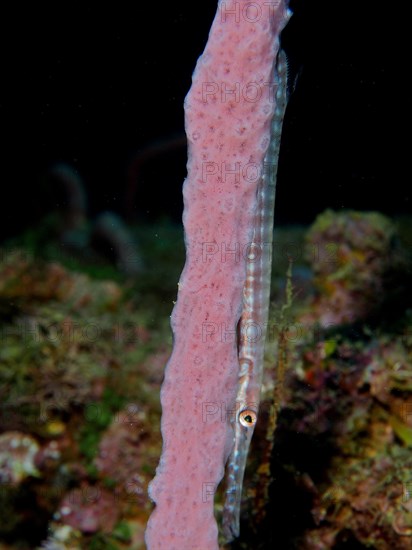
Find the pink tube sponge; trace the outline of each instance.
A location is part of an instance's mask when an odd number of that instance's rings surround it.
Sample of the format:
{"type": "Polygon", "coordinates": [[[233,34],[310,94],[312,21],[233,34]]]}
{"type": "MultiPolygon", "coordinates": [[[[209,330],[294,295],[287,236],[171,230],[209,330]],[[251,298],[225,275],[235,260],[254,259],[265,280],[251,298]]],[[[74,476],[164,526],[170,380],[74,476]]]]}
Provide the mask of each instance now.
{"type": "Polygon", "coordinates": [[[179,284],[178,299],[172,315],[174,348],[167,366],[161,393],[163,449],[159,467],[148,492],[157,505],[147,526],[146,541],[149,550],[218,550],[217,527],[213,512],[213,494],[224,473],[225,462],[233,444],[233,429],[229,421],[235,407],[239,371],[236,328],[241,314],[248,246],[251,242],[257,205],[256,196],[258,183],[263,171],[263,160],[270,141],[270,124],[275,109],[274,66],[279,43],[279,34],[289,16],[284,1],[273,3],[257,0],[252,3],[235,1],[219,3],[206,48],[195,69],[192,86],[185,100],[186,130],[189,142],[188,159],[188,176],[184,184],[184,222],[187,252],[186,263],[179,284]]]}

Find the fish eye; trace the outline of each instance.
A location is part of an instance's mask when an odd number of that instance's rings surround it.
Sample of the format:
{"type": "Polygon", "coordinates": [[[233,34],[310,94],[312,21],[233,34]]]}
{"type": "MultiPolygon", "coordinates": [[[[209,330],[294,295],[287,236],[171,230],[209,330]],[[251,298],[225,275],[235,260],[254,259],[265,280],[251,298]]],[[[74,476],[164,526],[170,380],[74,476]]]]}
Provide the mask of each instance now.
{"type": "Polygon", "coordinates": [[[239,414],[239,420],[242,425],[248,428],[253,427],[256,423],[257,419],[257,415],[256,412],[251,409],[243,409],[239,414]]]}

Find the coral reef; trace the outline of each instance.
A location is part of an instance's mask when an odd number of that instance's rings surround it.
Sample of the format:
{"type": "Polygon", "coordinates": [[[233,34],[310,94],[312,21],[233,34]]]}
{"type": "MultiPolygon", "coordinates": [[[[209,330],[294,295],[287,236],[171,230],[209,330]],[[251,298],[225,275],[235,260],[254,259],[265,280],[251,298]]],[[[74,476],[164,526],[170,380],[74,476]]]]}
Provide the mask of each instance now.
{"type": "MultiPolygon", "coordinates": [[[[286,264],[274,274],[273,297],[277,301],[270,318],[261,406],[245,478],[242,500],[241,537],[226,550],[287,548],[299,550],[406,549],[412,545],[412,325],[409,251],[402,248],[402,242],[410,242],[408,225],[400,226],[376,214],[327,212],[308,231],[306,241],[315,287],[311,288],[310,271],[302,256],[293,256],[292,277],[293,291],[284,302],[286,264]],[[327,243],[339,243],[333,250],[334,263],[326,262],[327,243]],[[318,260],[312,259],[316,242],[319,250],[318,260]],[[305,285],[305,292],[299,292],[296,281],[305,285]]],[[[147,486],[154,473],[161,447],[159,389],[172,344],[168,320],[180,267],[176,265],[177,234],[165,227],[141,233],[142,250],[152,250],[147,272],[131,285],[127,279],[109,280],[66,268],[60,262],[42,260],[26,249],[5,249],[0,258],[0,449],[0,548],[39,548],[51,550],[144,548],[143,533],[152,505],[147,495],[147,486]]],[[[303,242],[303,231],[295,228],[277,236],[285,249],[303,242]]],[[[215,504],[218,519],[222,509],[222,487],[215,504]]]]}
{"type": "Polygon", "coordinates": [[[0,301],[2,348],[0,352],[0,389],[1,393],[0,436],[0,486],[4,521],[0,521],[0,535],[22,548],[32,548],[40,545],[44,548],[116,548],[125,544],[142,549],[144,527],[151,507],[146,490],[148,480],[152,477],[160,450],[158,391],[161,377],[153,371],[151,380],[148,369],[157,363],[158,350],[162,349],[162,363],[167,352],[162,321],[154,320],[138,308],[115,282],[94,280],[84,274],[67,271],[60,263],[41,261],[25,251],[13,250],[2,255],[0,266],[0,301]]]}
{"type": "Polygon", "coordinates": [[[365,317],[379,305],[385,294],[385,277],[389,271],[393,269],[396,256],[394,247],[396,232],[394,224],[380,213],[343,212],[339,213],[329,210],[318,217],[307,234],[306,255],[311,265],[315,277],[314,282],[317,294],[311,305],[310,320],[316,320],[322,327],[327,327],[354,322],[365,317]]]}
{"type": "Polygon", "coordinates": [[[307,463],[305,471],[313,497],[311,513],[315,525],[305,533],[301,547],[313,550],[338,547],[339,542],[352,538],[365,546],[381,550],[410,547],[412,532],[411,500],[407,491],[412,463],[408,448],[412,443],[412,427],[411,416],[408,412],[412,402],[412,396],[405,382],[412,375],[411,362],[412,347],[404,342],[401,335],[396,341],[383,337],[374,337],[365,343],[342,341],[337,343],[334,351],[327,351],[327,341],[320,342],[315,349],[307,349],[297,372],[290,374],[287,404],[281,415],[278,428],[281,440],[292,432],[303,446],[309,438],[313,440],[312,458],[317,460],[316,464],[307,463]]]}
{"type": "Polygon", "coordinates": [[[111,533],[118,519],[119,513],[113,493],[100,487],[84,484],[79,488],[73,489],[66,494],[61,503],[55,515],[55,519],[60,519],[62,523],[87,534],[95,533],[98,531],[105,533],[111,533]]]}
{"type": "Polygon", "coordinates": [[[35,463],[35,457],[39,450],[39,446],[35,439],[25,434],[17,432],[7,432],[0,435],[0,483],[3,484],[17,485],[23,481],[27,476],[37,476],[38,474],[35,463]]]}
{"type": "Polygon", "coordinates": [[[268,357],[263,388],[263,406],[245,480],[242,508],[242,533],[231,549],[268,549],[274,547],[313,550],[368,548],[382,550],[411,548],[412,542],[412,486],[410,448],[412,444],[412,354],[410,297],[411,292],[409,251],[402,248],[393,223],[379,214],[350,212],[337,214],[325,212],[307,233],[307,250],[314,277],[315,293],[295,294],[292,310],[282,324],[275,312],[271,320],[274,338],[268,342],[268,357]],[[286,365],[275,432],[271,431],[273,410],[279,400],[279,362],[286,365]],[[324,261],[332,254],[328,248],[332,243],[335,262],[324,261]],[[261,501],[269,481],[269,501],[261,501]],[[267,451],[273,437],[273,452],[268,459],[267,451]],[[395,280],[398,284],[391,288],[389,282],[395,280]],[[313,258],[315,244],[319,253],[313,258]]]}

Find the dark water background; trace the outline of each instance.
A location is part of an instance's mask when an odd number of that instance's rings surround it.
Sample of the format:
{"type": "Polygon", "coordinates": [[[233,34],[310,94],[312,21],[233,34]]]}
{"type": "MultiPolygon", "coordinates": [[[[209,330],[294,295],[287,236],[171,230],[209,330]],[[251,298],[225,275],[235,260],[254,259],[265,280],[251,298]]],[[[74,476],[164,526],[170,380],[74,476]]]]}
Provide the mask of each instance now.
{"type": "MultiPolygon", "coordinates": [[[[209,0],[205,2],[144,2],[103,6],[77,3],[43,3],[3,8],[1,39],[1,98],[0,107],[2,146],[0,218],[4,237],[12,236],[35,223],[51,209],[67,201],[44,176],[54,162],[63,162],[76,168],[85,182],[91,216],[108,209],[137,222],[156,222],[164,216],[180,224],[182,206],[181,187],[186,171],[186,153],[183,134],[183,99],[189,88],[195,63],[205,45],[217,2],[209,0]],[[148,148],[149,152],[141,168],[135,191],[129,191],[136,181],[128,175],[134,159],[148,148]],[[153,144],[160,150],[151,155],[153,144]]],[[[284,45],[289,54],[293,75],[299,72],[296,91],[290,101],[284,128],[277,197],[276,218],[278,224],[309,223],[325,208],[342,209],[379,210],[389,215],[410,212],[411,207],[403,173],[406,163],[399,151],[402,139],[395,126],[398,97],[403,78],[393,65],[400,52],[397,42],[400,14],[383,9],[376,2],[364,1],[352,6],[342,2],[296,0],[290,4],[294,14],[284,34],[284,45]]]]}

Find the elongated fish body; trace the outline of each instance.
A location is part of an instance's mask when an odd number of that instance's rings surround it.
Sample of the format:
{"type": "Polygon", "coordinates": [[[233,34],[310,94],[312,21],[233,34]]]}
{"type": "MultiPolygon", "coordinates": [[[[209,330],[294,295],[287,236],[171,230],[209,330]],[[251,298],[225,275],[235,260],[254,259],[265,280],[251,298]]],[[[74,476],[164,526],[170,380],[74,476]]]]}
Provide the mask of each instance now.
{"type": "Polygon", "coordinates": [[[287,63],[285,54],[281,49],[278,54],[275,76],[276,92],[275,96],[276,106],[272,122],[270,143],[264,162],[264,170],[258,187],[257,206],[253,240],[249,248],[246,269],[246,282],[244,287],[242,316],[239,323],[238,338],[239,381],[234,418],[234,446],[227,463],[226,474],[226,496],[223,512],[223,534],[228,542],[239,536],[240,509],[243,479],[248,452],[258,414],[263,371],[264,347],[268,319],[272,257],[273,225],[276,182],[282,125],[287,102],[287,63]]]}

